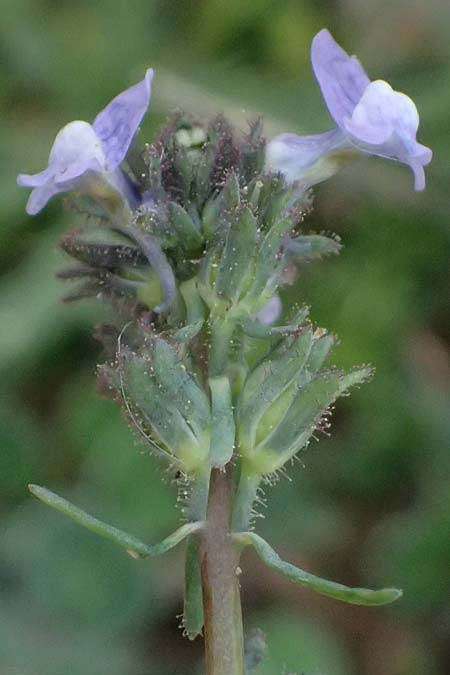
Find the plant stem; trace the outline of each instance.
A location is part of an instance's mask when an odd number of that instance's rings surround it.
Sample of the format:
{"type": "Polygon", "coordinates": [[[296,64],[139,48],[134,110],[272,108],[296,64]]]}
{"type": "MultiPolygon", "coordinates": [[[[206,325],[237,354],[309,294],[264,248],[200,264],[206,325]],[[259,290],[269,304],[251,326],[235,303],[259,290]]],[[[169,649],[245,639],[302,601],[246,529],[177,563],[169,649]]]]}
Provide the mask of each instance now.
{"type": "Polygon", "coordinates": [[[231,472],[219,469],[213,469],[211,477],[207,521],[203,541],[201,570],[202,574],[203,597],[205,621],[205,644],[207,675],[244,675],[243,631],[239,587],[237,575],[238,555],[232,543],[230,532],[231,484],[231,472]]]}

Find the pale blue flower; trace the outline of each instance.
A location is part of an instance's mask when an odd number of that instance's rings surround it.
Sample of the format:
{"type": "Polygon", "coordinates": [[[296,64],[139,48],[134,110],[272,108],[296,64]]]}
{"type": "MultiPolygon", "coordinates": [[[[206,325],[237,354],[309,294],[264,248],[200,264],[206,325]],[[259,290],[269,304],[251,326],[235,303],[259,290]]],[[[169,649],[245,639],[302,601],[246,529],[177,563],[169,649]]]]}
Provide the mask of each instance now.
{"type": "Polygon", "coordinates": [[[334,174],[342,163],[360,153],[376,155],[401,162],[409,166],[414,174],[416,190],[423,190],[425,186],[425,176],[423,167],[431,161],[433,151],[417,142],[416,135],[419,124],[419,116],[414,102],[405,94],[394,91],[388,83],[382,80],[371,82],[356,57],[348,55],[335,41],[327,29],[323,29],[314,38],[311,51],[312,66],[331,116],[337,125],[336,129],[319,135],[309,136],[297,136],[293,134],[283,134],[273,139],[267,146],[266,164],[268,169],[284,174],[289,181],[298,180],[309,186],[321,181],[334,174]]]}
{"type": "Polygon", "coordinates": [[[103,197],[113,194],[121,196],[132,208],[137,205],[138,199],[133,185],[120,168],[134,137],[150,103],[153,70],[149,69],[142,81],[118,95],[97,116],[92,125],[83,121],[75,121],[68,124],[59,131],[52,147],[47,168],[40,173],[32,175],[20,174],[18,178],[18,185],[33,188],[27,204],[27,212],[31,215],[38,213],[54,195],[75,190],[103,197]]]}

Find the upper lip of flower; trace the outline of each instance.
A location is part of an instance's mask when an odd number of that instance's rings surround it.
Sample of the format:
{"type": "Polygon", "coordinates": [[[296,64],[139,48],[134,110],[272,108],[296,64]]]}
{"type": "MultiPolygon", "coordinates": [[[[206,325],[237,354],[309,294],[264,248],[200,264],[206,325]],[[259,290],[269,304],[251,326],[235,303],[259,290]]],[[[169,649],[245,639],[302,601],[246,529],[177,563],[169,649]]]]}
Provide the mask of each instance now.
{"type": "Polygon", "coordinates": [[[330,113],[337,125],[342,128],[344,119],[351,116],[354,109],[360,100],[365,90],[371,82],[355,55],[350,57],[336,42],[327,29],[322,29],[313,39],[311,49],[311,59],[313,70],[330,113]]]}

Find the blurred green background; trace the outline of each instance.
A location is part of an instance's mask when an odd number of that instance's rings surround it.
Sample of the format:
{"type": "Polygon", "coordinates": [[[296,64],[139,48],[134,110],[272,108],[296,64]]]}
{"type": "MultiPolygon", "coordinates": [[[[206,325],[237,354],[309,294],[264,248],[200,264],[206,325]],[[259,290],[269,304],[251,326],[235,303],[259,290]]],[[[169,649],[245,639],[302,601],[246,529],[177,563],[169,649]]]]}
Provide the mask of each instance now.
{"type": "Polygon", "coordinates": [[[332,127],[310,68],[309,47],[314,34],[326,25],[349,52],[358,54],[373,79],[382,78],[411,95],[421,112],[420,140],[434,149],[426,193],[414,194],[412,176],[406,168],[379,159],[365,159],[316,189],[316,207],[304,230],[334,231],[346,244],[340,257],[305,268],[295,290],[297,299],[312,305],[312,318],[341,336],[334,362],[344,366],[369,362],[378,367],[375,379],[337,406],[331,438],[322,437],[290,471],[291,478],[266,491],[270,507],[257,529],[287,558],[310,570],[350,584],[399,585],[405,597],[393,607],[377,609],[344,606],[292,587],[262,567],[251,553],[244,556],[242,582],[246,629],[259,627],[268,635],[269,653],[261,669],[261,675],[301,672],[329,675],[444,675],[450,671],[450,379],[448,301],[450,138],[450,5],[443,0],[326,0],[194,0],[2,0],[0,17],[0,183],[0,285],[0,675],[184,675],[201,672],[202,644],[183,640],[176,616],[182,611],[182,551],[170,552],[163,561],[137,562],[29,498],[26,483],[42,483],[151,543],[169,532],[177,524],[176,492],[154,460],[136,446],[118,409],[96,395],[94,371],[99,349],[91,335],[91,324],[101,319],[102,308],[93,302],[68,307],[59,301],[64,290],[53,274],[65,264],[56,242],[72,222],[57,199],[34,220],[25,215],[26,192],[15,185],[16,173],[43,169],[56,131],[73,118],[90,120],[116,94],[141,78],[147,66],[155,66],[154,97],[142,136],[148,139],[176,106],[203,116],[225,111],[242,131],[258,111],[265,115],[268,135],[283,131],[312,134],[332,127]]]}

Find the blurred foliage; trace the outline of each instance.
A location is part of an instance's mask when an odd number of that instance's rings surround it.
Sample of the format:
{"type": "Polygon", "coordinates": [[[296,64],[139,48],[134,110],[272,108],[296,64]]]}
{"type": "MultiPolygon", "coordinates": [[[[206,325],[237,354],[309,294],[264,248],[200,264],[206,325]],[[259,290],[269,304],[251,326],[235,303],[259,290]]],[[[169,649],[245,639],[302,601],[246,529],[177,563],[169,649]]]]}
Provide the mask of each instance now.
{"type": "Polygon", "coordinates": [[[150,542],[167,534],[176,523],[175,490],[148,455],[140,452],[114,405],[96,396],[93,372],[98,352],[90,327],[105,311],[93,302],[69,307],[58,302],[64,290],[53,276],[64,260],[55,245],[70,219],[56,202],[35,220],[24,215],[25,193],[15,186],[15,174],[42,169],[56,130],[74,118],[91,120],[110,98],[141,77],[146,66],[156,67],[154,98],[142,135],[153,133],[169,111],[178,106],[202,116],[221,109],[241,128],[259,111],[265,115],[268,131],[320,132],[331,126],[309,66],[309,45],[314,34],[325,25],[350,52],[357,53],[372,77],[383,77],[415,98],[422,118],[420,140],[434,149],[426,193],[415,196],[407,169],[379,160],[365,160],[316,190],[316,209],[305,225],[305,231],[334,231],[346,245],[340,257],[307,267],[288,295],[312,305],[313,320],[339,334],[342,341],[334,359],[340,366],[369,362],[377,367],[376,379],[337,407],[331,438],[322,438],[291,471],[292,480],[266,490],[270,508],[258,528],[291,561],[342,582],[402,586],[405,598],[390,609],[361,609],[318,599],[275,578],[250,553],[244,557],[242,579],[246,625],[267,632],[269,651],[260,673],[304,672],[334,675],[444,675],[450,668],[450,422],[450,355],[448,254],[450,247],[448,184],[450,176],[448,123],[450,60],[449,55],[450,5],[443,0],[365,0],[326,1],[154,0],[17,0],[1,3],[0,252],[1,275],[0,390],[0,675],[118,674],[180,675],[198,671],[202,645],[184,642],[175,617],[181,610],[181,566],[178,552],[168,554],[164,562],[138,562],[27,498],[26,483],[41,482],[150,542]]]}

